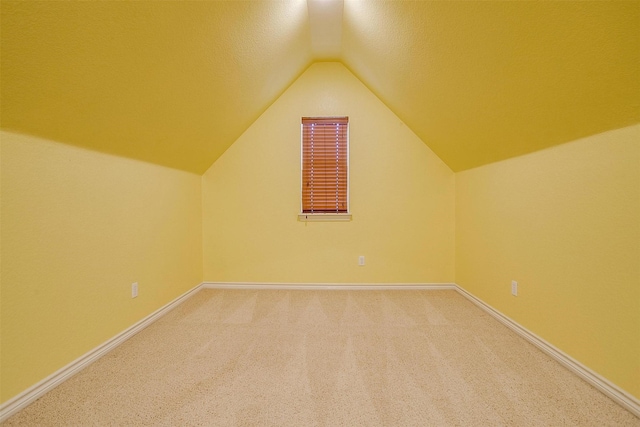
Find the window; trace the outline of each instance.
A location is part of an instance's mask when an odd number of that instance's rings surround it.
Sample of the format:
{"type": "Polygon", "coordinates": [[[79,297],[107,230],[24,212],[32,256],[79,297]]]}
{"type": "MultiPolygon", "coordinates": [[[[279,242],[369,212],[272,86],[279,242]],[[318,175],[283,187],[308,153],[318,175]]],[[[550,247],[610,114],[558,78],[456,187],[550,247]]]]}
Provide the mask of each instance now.
{"type": "Polygon", "coordinates": [[[302,117],[302,215],[303,219],[309,219],[309,214],[324,214],[329,217],[333,215],[337,219],[350,219],[347,217],[339,218],[339,214],[348,214],[348,117],[302,117]]]}

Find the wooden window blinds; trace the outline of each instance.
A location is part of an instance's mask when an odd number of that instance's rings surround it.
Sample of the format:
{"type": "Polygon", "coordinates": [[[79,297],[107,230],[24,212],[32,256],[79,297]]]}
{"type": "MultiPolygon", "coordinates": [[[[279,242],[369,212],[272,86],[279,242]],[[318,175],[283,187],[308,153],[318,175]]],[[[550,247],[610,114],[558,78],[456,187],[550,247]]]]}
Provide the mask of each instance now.
{"type": "Polygon", "coordinates": [[[348,213],[348,117],[318,117],[312,118],[302,117],[302,213],[348,213]]]}

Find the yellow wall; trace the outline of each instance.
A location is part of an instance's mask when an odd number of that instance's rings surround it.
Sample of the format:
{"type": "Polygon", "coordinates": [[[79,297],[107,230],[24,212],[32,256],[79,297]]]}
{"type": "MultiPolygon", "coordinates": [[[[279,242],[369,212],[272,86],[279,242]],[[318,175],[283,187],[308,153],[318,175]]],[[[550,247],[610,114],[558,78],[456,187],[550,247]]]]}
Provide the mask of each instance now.
{"type": "Polygon", "coordinates": [[[640,399],[640,124],[601,134],[535,153],[456,174],[456,281],[459,285],[640,399]],[[519,282],[519,296],[513,297],[510,293],[511,279],[519,282]]]}
{"type": "Polygon", "coordinates": [[[454,277],[454,173],[374,95],[340,63],[315,63],[223,154],[203,176],[204,277],[205,281],[331,283],[452,282],[454,277]],[[350,203],[353,221],[345,223],[330,222],[306,223],[296,220],[300,209],[300,116],[344,116],[350,117],[350,203]],[[366,256],[366,265],[360,268],[357,263],[359,254],[366,256]]]}
{"type": "Polygon", "coordinates": [[[453,281],[632,394],[640,398],[640,125],[616,130],[535,153],[455,174],[345,67],[337,63],[315,63],[201,176],[6,132],[1,132],[1,227],[0,322],[1,401],[5,401],[80,356],[204,280],[225,282],[444,283],[453,281]],[[296,220],[300,207],[300,116],[345,115],[350,117],[351,222],[304,223],[296,220]],[[130,299],[130,284],[140,283],[140,297],[130,299]],[[519,297],[510,296],[510,280],[519,281],[519,297]],[[366,255],[366,266],[358,267],[357,256],[366,255]]]}
{"type": "Polygon", "coordinates": [[[17,134],[1,132],[1,202],[2,232],[1,311],[1,400],[5,401],[128,327],[201,282],[202,263],[201,240],[201,180],[199,176],[158,166],[84,150],[17,134]],[[139,281],[139,297],[131,299],[131,282],[139,281]]]}

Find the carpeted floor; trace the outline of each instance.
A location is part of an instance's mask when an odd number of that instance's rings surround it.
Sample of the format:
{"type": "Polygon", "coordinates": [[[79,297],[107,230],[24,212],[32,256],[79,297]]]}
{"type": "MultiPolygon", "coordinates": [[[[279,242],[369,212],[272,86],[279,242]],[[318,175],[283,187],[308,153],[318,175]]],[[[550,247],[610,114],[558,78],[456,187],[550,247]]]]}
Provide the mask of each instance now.
{"type": "Polygon", "coordinates": [[[453,291],[357,291],[203,290],[166,316],[8,420],[4,425],[54,426],[129,425],[308,426],[640,426],[640,420],[629,413],[453,291]]]}

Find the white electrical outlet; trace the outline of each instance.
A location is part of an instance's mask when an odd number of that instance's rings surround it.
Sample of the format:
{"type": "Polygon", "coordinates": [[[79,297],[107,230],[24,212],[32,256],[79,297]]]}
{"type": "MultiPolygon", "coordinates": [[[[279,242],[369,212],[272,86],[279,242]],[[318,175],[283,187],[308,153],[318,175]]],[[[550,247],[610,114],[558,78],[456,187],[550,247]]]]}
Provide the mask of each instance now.
{"type": "Polygon", "coordinates": [[[131,284],[131,296],[132,298],[136,298],[138,295],[138,283],[136,282],[131,284]]]}
{"type": "Polygon", "coordinates": [[[511,292],[513,296],[517,296],[518,292],[518,285],[517,281],[512,281],[511,284],[511,292]]]}
{"type": "Polygon", "coordinates": [[[358,265],[360,266],[364,266],[365,264],[365,257],[363,256],[359,256],[358,261],[358,265]]]}

